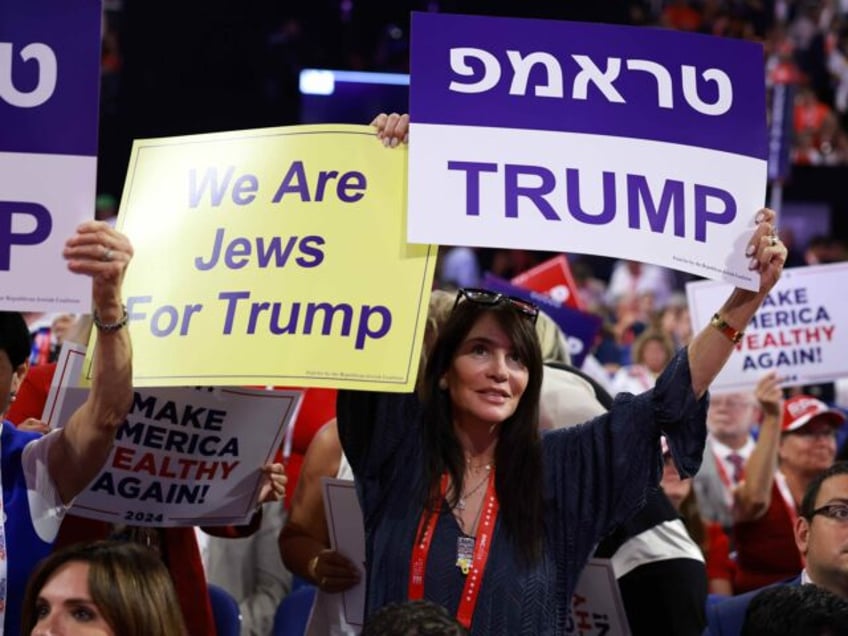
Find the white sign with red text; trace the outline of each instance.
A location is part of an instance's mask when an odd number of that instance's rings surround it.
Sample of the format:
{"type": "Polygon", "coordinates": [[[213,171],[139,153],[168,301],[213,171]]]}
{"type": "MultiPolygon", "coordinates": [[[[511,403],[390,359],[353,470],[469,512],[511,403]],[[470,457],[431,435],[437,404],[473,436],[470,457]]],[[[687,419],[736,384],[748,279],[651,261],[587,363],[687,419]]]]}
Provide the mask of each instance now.
{"type": "MultiPolygon", "coordinates": [[[[744,326],[744,335],[721,372],[710,386],[713,393],[741,391],[753,388],[765,372],[776,371],[786,386],[822,383],[848,376],[848,331],[848,295],[839,291],[848,288],[848,263],[785,269],[781,278],[767,297],[749,325],[744,326]]],[[[732,287],[720,283],[701,281],[687,284],[686,288],[693,328],[698,330],[707,325],[730,293],[732,287]]]]}

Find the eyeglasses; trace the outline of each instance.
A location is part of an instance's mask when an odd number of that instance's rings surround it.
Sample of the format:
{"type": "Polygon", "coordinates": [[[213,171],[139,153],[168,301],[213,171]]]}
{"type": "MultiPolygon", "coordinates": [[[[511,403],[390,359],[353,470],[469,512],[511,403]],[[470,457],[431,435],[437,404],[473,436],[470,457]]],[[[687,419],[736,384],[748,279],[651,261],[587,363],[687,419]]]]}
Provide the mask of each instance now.
{"type": "Polygon", "coordinates": [[[848,523],[848,504],[839,503],[835,504],[828,504],[812,511],[810,515],[810,521],[815,516],[819,514],[842,523],[848,523]]]}
{"type": "Polygon", "coordinates": [[[476,304],[493,306],[503,303],[507,303],[527,317],[535,324],[539,313],[538,307],[534,304],[521,298],[507,295],[497,292],[476,288],[460,288],[458,292],[453,308],[454,311],[457,306],[464,299],[476,304]]]}

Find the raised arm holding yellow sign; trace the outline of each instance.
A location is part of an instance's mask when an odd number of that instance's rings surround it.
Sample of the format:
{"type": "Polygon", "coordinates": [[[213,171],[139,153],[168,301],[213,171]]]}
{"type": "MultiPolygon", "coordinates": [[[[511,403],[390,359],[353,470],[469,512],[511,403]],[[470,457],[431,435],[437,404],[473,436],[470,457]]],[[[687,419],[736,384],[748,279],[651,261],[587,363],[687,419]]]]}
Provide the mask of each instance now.
{"type": "Polygon", "coordinates": [[[368,126],[292,126],[288,127],[135,141],[119,217],[119,228],[131,238],[137,252],[123,284],[134,345],[134,384],[140,386],[285,384],[410,392],[414,384],[436,256],[435,246],[406,244],[405,218],[407,150],[383,148],[368,126]]]}

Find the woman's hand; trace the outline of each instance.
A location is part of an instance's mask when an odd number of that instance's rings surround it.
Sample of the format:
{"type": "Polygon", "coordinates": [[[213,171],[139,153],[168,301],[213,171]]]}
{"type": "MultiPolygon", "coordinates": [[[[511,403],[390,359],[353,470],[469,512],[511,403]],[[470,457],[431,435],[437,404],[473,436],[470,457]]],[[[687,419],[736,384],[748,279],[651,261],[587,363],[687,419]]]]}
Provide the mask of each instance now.
{"type": "Polygon", "coordinates": [[[343,555],[331,549],[323,549],[313,557],[308,566],[310,576],[320,590],[325,592],[334,593],[342,592],[356,585],[360,579],[360,575],[355,565],[343,555]]]}
{"type": "Polygon", "coordinates": [[[381,113],[369,124],[377,129],[377,138],[382,141],[384,146],[392,148],[398,146],[400,142],[408,143],[409,119],[409,114],[400,115],[396,113],[389,114],[381,113]]]}
{"type": "Polygon", "coordinates": [[[28,418],[15,427],[19,430],[30,432],[36,432],[44,435],[50,431],[49,426],[45,423],[35,418],[28,418]]]}
{"type": "MultiPolygon", "coordinates": [[[[756,227],[744,254],[750,258],[749,268],[760,273],[760,284],[758,292],[736,288],[717,313],[720,320],[736,334],[742,333],[781,276],[788,252],[786,248],[776,235],[775,223],[776,215],[773,210],[763,208],[757,212],[755,219],[756,227]]],[[[726,362],[737,341],[723,329],[712,328],[712,323],[698,333],[688,347],[693,392],[700,398],[726,362]]]]}
{"type": "Polygon", "coordinates": [[[755,396],[764,415],[768,417],[777,418],[781,415],[783,396],[780,384],[780,380],[775,372],[770,372],[763,376],[759,381],[755,389],[755,396]]]}
{"type": "Polygon", "coordinates": [[[258,504],[284,500],[286,491],[287,477],[284,472],[284,466],[280,463],[270,463],[261,468],[263,475],[260,487],[258,504]]]}
{"type": "Polygon", "coordinates": [[[777,236],[776,219],[776,214],[772,209],[764,208],[757,213],[756,219],[757,225],[745,254],[751,258],[749,269],[760,272],[760,294],[765,295],[772,289],[781,276],[788,253],[787,249],[777,236]]]}
{"type": "Polygon", "coordinates": [[[103,323],[115,323],[122,318],[121,287],[126,269],[133,255],[133,249],[127,237],[113,228],[107,223],[99,221],[88,221],[79,226],[74,234],[66,242],[63,253],[70,271],[91,276],[93,280],[93,295],[94,307],[103,323]]]}

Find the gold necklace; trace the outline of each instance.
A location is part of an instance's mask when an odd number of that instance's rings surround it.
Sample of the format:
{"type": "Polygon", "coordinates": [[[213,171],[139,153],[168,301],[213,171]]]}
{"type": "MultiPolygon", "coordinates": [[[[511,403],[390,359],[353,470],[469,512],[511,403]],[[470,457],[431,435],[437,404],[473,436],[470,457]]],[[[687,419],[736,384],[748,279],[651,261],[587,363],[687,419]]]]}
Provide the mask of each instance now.
{"type": "Polygon", "coordinates": [[[487,474],[479,483],[470,490],[460,495],[455,506],[455,510],[464,511],[466,508],[466,503],[468,498],[469,498],[481,489],[484,484],[488,481],[490,467],[488,464],[486,467],[487,474]]]}

